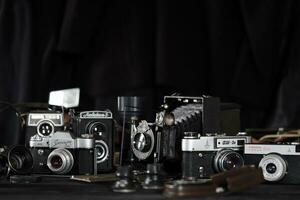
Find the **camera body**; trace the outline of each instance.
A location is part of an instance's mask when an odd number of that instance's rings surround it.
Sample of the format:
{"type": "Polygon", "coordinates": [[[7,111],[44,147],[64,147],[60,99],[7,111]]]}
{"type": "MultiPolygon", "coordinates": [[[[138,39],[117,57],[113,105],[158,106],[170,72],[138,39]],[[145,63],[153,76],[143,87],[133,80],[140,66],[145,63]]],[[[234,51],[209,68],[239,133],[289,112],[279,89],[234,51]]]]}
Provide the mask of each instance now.
{"type": "Polygon", "coordinates": [[[78,137],[83,134],[92,135],[95,140],[96,159],[97,165],[97,169],[98,173],[112,171],[113,167],[114,146],[113,145],[114,127],[113,114],[108,110],[104,111],[87,111],[81,112],[76,116],[73,119],[72,125],[74,133],[78,137]]]}
{"type": "Polygon", "coordinates": [[[29,148],[33,158],[33,173],[38,174],[53,174],[66,175],[87,174],[91,175],[97,172],[94,146],[95,148],[94,139],[87,137],[75,137],[68,131],[58,131],[48,136],[42,136],[38,134],[31,137],[29,143],[29,148]]]}
{"type": "Polygon", "coordinates": [[[244,151],[245,160],[245,164],[250,165],[254,165],[258,167],[262,168],[264,179],[270,183],[293,184],[300,184],[300,178],[298,169],[300,168],[300,163],[299,159],[300,153],[300,144],[246,144],[244,151]]]}
{"type": "Polygon", "coordinates": [[[173,96],[165,96],[163,105],[161,107],[161,111],[156,114],[156,118],[154,123],[150,123],[144,120],[141,120],[137,122],[132,122],[131,127],[131,150],[135,159],[136,159],[140,162],[147,163],[171,161],[180,160],[181,156],[180,144],[184,131],[211,132],[218,132],[220,123],[218,118],[219,110],[219,99],[214,97],[195,97],[173,96]],[[205,115],[208,117],[203,117],[205,115]]]}
{"type": "Polygon", "coordinates": [[[251,142],[251,136],[238,136],[212,135],[202,136],[198,133],[192,132],[187,132],[182,140],[182,174],[183,178],[187,179],[208,178],[212,175],[217,173],[226,171],[236,167],[244,166],[243,149],[245,144],[251,142]]]}

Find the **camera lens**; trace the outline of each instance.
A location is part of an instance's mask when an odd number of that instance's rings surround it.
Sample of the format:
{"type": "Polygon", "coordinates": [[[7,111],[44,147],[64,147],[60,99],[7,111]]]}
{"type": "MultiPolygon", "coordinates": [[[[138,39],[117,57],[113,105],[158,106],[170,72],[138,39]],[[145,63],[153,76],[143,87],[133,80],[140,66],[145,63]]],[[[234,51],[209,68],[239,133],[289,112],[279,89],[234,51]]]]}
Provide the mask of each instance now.
{"type": "Polygon", "coordinates": [[[102,136],[103,134],[106,130],[106,129],[105,125],[99,122],[93,122],[95,123],[91,123],[88,127],[88,133],[91,134],[98,136],[102,136]]]}
{"type": "Polygon", "coordinates": [[[48,136],[54,132],[54,127],[51,122],[47,121],[44,121],[40,123],[39,124],[37,128],[37,131],[39,135],[44,136],[48,136]]]}
{"type": "Polygon", "coordinates": [[[151,146],[151,139],[148,135],[141,133],[137,133],[134,138],[134,145],[135,149],[136,149],[142,152],[146,152],[150,150],[151,146]]]}
{"type": "Polygon", "coordinates": [[[267,163],[266,170],[267,172],[271,174],[274,174],[276,172],[277,168],[275,164],[273,163],[269,163],[268,165],[267,163]]]}
{"type": "Polygon", "coordinates": [[[18,174],[25,174],[30,173],[33,167],[33,159],[31,154],[29,151],[29,150],[22,146],[15,146],[10,149],[7,157],[9,166],[12,172],[18,174]]]}
{"type": "Polygon", "coordinates": [[[109,150],[107,144],[103,141],[96,141],[95,148],[96,146],[96,155],[97,163],[101,163],[105,161],[106,160],[107,160],[109,154],[109,150]]]}
{"type": "Polygon", "coordinates": [[[49,155],[47,161],[47,165],[49,169],[53,172],[57,174],[66,174],[70,172],[73,167],[74,163],[74,159],[72,154],[69,150],[65,149],[54,149],[49,155]]]}
{"type": "Polygon", "coordinates": [[[218,152],[215,158],[215,168],[217,172],[222,172],[227,171],[234,168],[243,166],[244,165],[244,161],[242,156],[237,152],[230,149],[225,149],[218,152]]]}
{"type": "Polygon", "coordinates": [[[273,182],[280,181],[285,175],[287,171],[287,165],[285,161],[280,155],[274,154],[270,154],[265,156],[260,160],[259,167],[261,167],[263,172],[264,179],[268,181],[273,182]]]}
{"type": "Polygon", "coordinates": [[[134,154],[138,159],[139,160],[144,160],[148,158],[152,153],[154,146],[155,139],[154,136],[153,132],[146,120],[142,120],[136,128],[135,127],[131,133],[131,147],[134,154]]]}
{"type": "Polygon", "coordinates": [[[57,169],[61,167],[63,163],[63,161],[61,157],[56,155],[57,156],[53,156],[50,161],[53,168],[57,169]]]}

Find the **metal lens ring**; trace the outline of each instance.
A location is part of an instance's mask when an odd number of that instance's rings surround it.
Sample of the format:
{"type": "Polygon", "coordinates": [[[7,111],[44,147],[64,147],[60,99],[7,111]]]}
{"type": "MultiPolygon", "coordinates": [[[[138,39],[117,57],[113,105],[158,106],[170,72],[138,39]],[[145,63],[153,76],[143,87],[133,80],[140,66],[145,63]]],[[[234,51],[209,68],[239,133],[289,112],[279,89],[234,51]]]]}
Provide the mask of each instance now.
{"type": "Polygon", "coordinates": [[[53,172],[57,174],[66,174],[72,170],[74,163],[74,159],[72,154],[69,150],[60,148],[52,151],[49,155],[47,161],[47,165],[49,169],[53,172]]]}
{"type": "Polygon", "coordinates": [[[265,156],[260,160],[259,167],[261,167],[263,171],[263,175],[265,180],[272,182],[279,181],[284,177],[287,171],[287,165],[285,161],[280,155],[274,154],[270,154],[265,156]]]}
{"type": "Polygon", "coordinates": [[[151,154],[153,150],[154,146],[154,135],[152,129],[151,129],[146,121],[142,120],[136,129],[131,132],[131,147],[134,154],[139,160],[144,160],[148,158],[151,154]]]}
{"type": "Polygon", "coordinates": [[[41,121],[40,121],[37,127],[37,131],[38,135],[40,135],[42,137],[49,136],[53,134],[54,132],[54,126],[52,122],[48,120],[43,120],[41,121]]]}
{"type": "Polygon", "coordinates": [[[101,163],[107,160],[109,155],[109,149],[108,145],[103,141],[101,140],[97,140],[95,141],[96,155],[97,163],[101,163]]]}
{"type": "Polygon", "coordinates": [[[244,164],[244,160],[241,154],[231,149],[223,149],[219,151],[218,151],[216,155],[214,160],[215,170],[218,172],[222,172],[227,171],[234,168],[243,166],[244,164]]]}
{"type": "Polygon", "coordinates": [[[33,158],[30,152],[26,147],[20,146],[15,146],[11,148],[8,153],[7,158],[10,171],[17,174],[27,174],[31,172],[33,167],[33,158]]]}

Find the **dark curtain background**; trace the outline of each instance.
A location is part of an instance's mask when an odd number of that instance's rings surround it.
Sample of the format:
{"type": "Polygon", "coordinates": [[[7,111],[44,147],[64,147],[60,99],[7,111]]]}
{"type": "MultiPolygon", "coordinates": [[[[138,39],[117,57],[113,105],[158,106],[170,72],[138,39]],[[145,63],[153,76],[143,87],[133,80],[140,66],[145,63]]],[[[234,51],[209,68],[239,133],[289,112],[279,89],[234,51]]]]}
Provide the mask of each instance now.
{"type": "MultiPolygon", "coordinates": [[[[153,101],[147,106],[155,108],[162,100],[163,95],[178,92],[187,95],[198,95],[207,94],[221,97],[222,101],[236,102],[242,106],[241,119],[243,128],[285,127],[300,127],[300,121],[298,115],[300,111],[300,87],[299,83],[300,71],[299,67],[300,61],[300,29],[299,0],[195,0],[185,1],[149,0],[145,1],[135,0],[41,0],[0,0],[0,100],[14,103],[27,102],[47,102],[49,91],[59,89],[81,87],[81,109],[100,109],[109,108],[116,112],[116,95],[146,95],[153,101]]],[[[13,114],[4,111],[1,115],[1,125],[0,142],[12,143],[19,139],[11,129],[13,114]]]]}

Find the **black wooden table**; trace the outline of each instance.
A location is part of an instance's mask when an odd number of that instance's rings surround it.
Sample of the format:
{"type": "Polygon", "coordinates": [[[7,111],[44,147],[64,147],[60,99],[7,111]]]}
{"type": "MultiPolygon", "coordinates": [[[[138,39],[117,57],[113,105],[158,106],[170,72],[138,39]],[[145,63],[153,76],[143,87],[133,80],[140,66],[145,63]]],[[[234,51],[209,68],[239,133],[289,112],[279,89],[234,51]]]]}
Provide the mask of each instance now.
{"type": "MultiPolygon", "coordinates": [[[[126,194],[114,193],[111,189],[111,182],[99,183],[88,183],[71,180],[64,178],[47,178],[38,183],[22,184],[13,184],[3,180],[0,183],[0,200],[13,199],[30,200],[34,199],[45,200],[61,199],[70,200],[82,200],[86,199],[93,200],[114,199],[119,200],[123,199],[136,200],[134,199],[143,200],[166,199],[161,193],[149,191],[141,190],[134,193],[126,194]]],[[[194,198],[188,198],[190,199],[215,200],[213,199],[244,200],[254,200],[279,199],[300,200],[300,185],[272,185],[262,184],[240,192],[228,195],[224,195],[208,197],[194,198]]]]}

